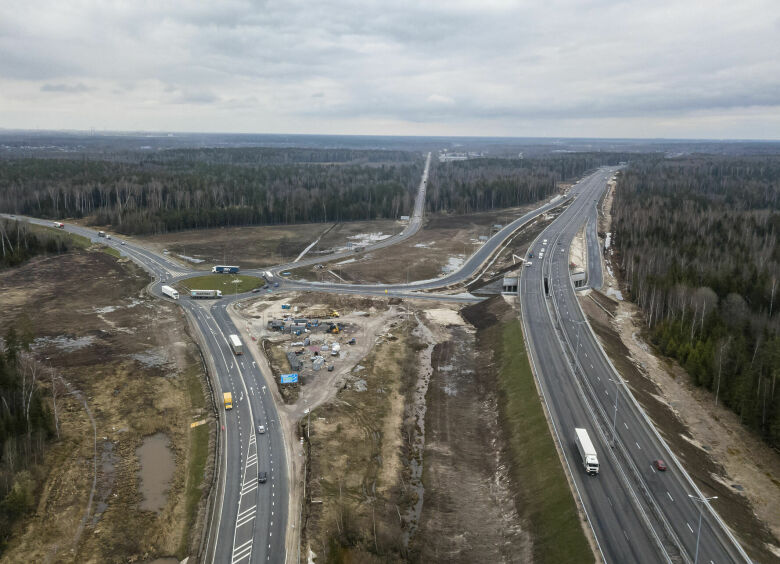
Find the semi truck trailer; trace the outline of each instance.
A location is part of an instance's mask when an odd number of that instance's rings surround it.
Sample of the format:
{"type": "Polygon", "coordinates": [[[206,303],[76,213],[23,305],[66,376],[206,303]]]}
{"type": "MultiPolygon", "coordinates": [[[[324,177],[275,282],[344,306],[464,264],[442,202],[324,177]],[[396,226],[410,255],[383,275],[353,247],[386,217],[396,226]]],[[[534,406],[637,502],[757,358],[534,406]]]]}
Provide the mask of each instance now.
{"type": "Polygon", "coordinates": [[[217,299],[222,297],[222,292],[219,290],[199,290],[195,289],[190,291],[190,295],[191,299],[217,299]]]}
{"type": "Polygon", "coordinates": [[[175,300],[179,300],[179,294],[177,290],[170,286],[165,285],[161,287],[161,292],[165,295],[175,300]]]}
{"type": "Polygon", "coordinates": [[[233,274],[240,272],[240,266],[215,265],[217,266],[212,267],[212,273],[216,273],[233,274]]]}
{"type": "Polygon", "coordinates": [[[241,341],[236,334],[229,335],[229,340],[232,351],[233,350],[234,354],[239,355],[243,354],[243,346],[241,341]]]}
{"type": "Polygon", "coordinates": [[[575,428],[575,442],[582,460],[583,465],[588,474],[597,475],[599,472],[599,464],[596,451],[589,437],[587,430],[582,428],[575,428]]]}

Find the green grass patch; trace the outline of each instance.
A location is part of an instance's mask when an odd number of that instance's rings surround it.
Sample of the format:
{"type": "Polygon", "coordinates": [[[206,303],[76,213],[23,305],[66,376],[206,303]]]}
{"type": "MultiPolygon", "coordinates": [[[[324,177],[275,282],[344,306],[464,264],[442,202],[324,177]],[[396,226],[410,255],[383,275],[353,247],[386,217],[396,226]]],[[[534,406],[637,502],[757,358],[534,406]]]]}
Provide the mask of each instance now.
{"type": "MultiPolygon", "coordinates": [[[[188,548],[191,544],[190,532],[194,530],[198,507],[203,494],[203,480],[209,453],[209,433],[211,425],[208,423],[189,430],[189,456],[185,489],[185,528],[186,534],[182,537],[178,552],[179,560],[183,559],[188,553],[188,548]]],[[[202,365],[199,361],[190,365],[184,373],[184,384],[193,410],[205,410],[206,402],[202,380],[202,365]]],[[[203,417],[207,417],[204,411],[203,417]]]]}
{"type": "Polygon", "coordinates": [[[206,275],[187,279],[177,285],[180,292],[184,292],[188,289],[217,290],[221,290],[223,295],[247,292],[265,285],[265,281],[261,278],[251,276],[236,274],[210,274],[206,275]]]}
{"type": "Polygon", "coordinates": [[[520,508],[527,516],[532,529],[535,562],[564,563],[579,563],[590,559],[591,550],[581,526],[575,503],[546,420],[523,342],[521,322],[517,320],[504,324],[498,324],[487,330],[486,338],[493,339],[500,346],[499,397],[499,417],[506,433],[511,475],[521,502],[520,508]]]}
{"type": "Polygon", "coordinates": [[[210,424],[205,424],[191,429],[189,433],[190,449],[190,456],[188,464],[185,497],[185,514],[186,524],[185,529],[188,533],[183,535],[178,552],[179,559],[183,559],[188,553],[190,538],[189,532],[193,530],[198,508],[203,492],[202,486],[205,468],[209,452],[209,436],[210,424]]]}
{"type": "Polygon", "coordinates": [[[116,249],[112,247],[106,246],[102,246],[101,251],[106,253],[117,258],[121,258],[121,253],[116,249]]]}

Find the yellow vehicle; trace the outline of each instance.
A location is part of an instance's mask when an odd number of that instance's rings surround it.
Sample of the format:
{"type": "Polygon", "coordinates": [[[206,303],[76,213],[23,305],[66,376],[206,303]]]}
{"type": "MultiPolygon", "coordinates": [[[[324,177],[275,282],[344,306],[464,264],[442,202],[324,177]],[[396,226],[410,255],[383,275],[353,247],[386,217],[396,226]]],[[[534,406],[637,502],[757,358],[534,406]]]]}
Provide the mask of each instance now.
{"type": "Polygon", "coordinates": [[[330,316],[335,318],[339,318],[340,316],[339,312],[335,310],[332,310],[330,314],[330,316]]]}
{"type": "Polygon", "coordinates": [[[231,410],[232,408],[232,393],[228,392],[227,392],[223,394],[224,400],[224,404],[225,410],[231,410]]]}

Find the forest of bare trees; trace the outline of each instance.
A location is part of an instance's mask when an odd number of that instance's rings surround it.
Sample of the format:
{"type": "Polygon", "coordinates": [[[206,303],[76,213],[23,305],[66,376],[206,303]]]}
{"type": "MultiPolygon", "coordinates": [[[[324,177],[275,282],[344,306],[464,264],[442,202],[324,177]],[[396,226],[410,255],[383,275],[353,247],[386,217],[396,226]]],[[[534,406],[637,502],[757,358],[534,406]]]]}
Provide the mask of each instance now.
{"type": "MultiPolygon", "coordinates": [[[[21,159],[0,161],[0,210],[49,218],[90,218],[95,225],[110,225],[117,231],[128,234],[155,233],[185,229],[237,225],[356,220],[397,217],[409,213],[422,170],[423,158],[417,154],[410,162],[391,164],[250,164],[241,152],[241,164],[222,164],[216,161],[229,159],[236,151],[225,150],[229,155],[220,157],[207,153],[215,164],[194,158],[203,152],[193,150],[193,159],[172,158],[164,164],[148,161],[132,162],[50,159],[21,159]]],[[[355,158],[354,151],[342,156],[355,158]]]]}
{"type": "Polygon", "coordinates": [[[776,389],[780,368],[780,346],[778,309],[780,262],[778,235],[780,228],[780,157],[717,157],[700,156],[681,159],[655,159],[633,164],[620,175],[612,210],[614,241],[620,257],[620,266],[631,295],[644,312],[654,342],[666,354],[679,360],[697,384],[712,390],[715,402],[722,402],[736,412],[745,424],[760,433],[775,448],[780,447],[780,389],[776,389]]]}
{"type": "Polygon", "coordinates": [[[60,254],[68,251],[72,245],[71,239],[66,235],[45,228],[33,227],[26,222],[0,219],[0,269],[15,266],[36,255],[43,254],[60,254]]]}
{"type": "Polygon", "coordinates": [[[429,211],[448,211],[459,214],[518,206],[556,195],[559,182],[574,179],[591,169],[606,164],[615,164],[628,158],[623,153],[568,153],[536,158],[484,158],[433,164],[430,172],[427,205],[429,211]]]}
{"type": "Polygon", "coordinates": [[[11,532],[13,523],[34,508],[36,488],[41,479],[43,458],[48,439],[56,434],[56,421],[47,401],[52,398],[56,407],[56,398],[44,397],[43,382],[53,382],[55,377],[52,371],[35,360],[27,349],[31,341],[31,336],[18,333],[12,326],[5,335],[3,348],[0,352],[0,454],[0,545],[0,553],[11,532]]]}

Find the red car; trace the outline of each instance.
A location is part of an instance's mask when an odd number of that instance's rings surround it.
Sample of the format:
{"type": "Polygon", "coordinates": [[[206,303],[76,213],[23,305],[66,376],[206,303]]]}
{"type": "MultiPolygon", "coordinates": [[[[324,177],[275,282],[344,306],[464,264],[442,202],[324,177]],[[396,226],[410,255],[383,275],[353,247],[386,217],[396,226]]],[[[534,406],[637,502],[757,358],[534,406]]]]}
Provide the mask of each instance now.
{"type": "Polygon", "coordinates": [[[667,466],[663,460],[658,459],[653,461],[653,464],[658,471],[665,471],[667,468],[667,466]]]}

